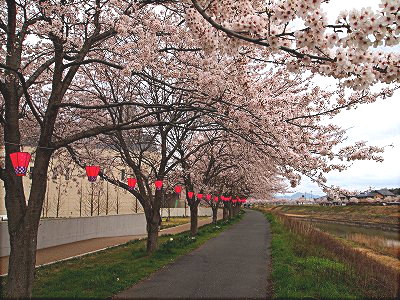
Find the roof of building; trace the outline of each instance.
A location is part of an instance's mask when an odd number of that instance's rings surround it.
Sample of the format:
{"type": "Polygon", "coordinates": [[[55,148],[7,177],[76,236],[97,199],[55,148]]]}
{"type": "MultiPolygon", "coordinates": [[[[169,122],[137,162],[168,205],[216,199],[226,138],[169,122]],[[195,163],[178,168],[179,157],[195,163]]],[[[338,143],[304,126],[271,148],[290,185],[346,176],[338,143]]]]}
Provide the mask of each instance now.
{"type": "Polygon", "coordinates": [[[396,195],[387,189],[385,187],[384,189],[376,190],[372,191],[378,193],[384,196],[394,196],[396,195]]]}
{"type": "Polygon", "coordinates": [[[387,189],[385,188],[386,189],[375,190],[368,192],[363,192],[355,196],[357,198],[366,198],[373,197],[377,194],[379,194],[385,196],[395,196],[395,194],[394,194],[387,189]]]}

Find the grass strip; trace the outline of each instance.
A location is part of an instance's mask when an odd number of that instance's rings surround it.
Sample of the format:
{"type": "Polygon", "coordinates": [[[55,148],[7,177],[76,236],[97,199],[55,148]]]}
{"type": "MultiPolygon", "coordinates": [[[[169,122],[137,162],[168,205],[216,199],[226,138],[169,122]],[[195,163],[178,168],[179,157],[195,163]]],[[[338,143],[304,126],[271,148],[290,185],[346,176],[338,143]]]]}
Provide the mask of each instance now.
{"type": "Polygon", "coordinates": [[[272,266],[272,272],[271,277],[273,284],[274,299],[364,299],[362,292],[353,284],[356,280],[356,274],[350,267],[334,258],[326,249],[318,245],[312,243],[306,238],[293,233],[282,224],[275,216],[270,213],[264,213],[271,224],[272,238],[271,244],[272,266]]]}
{"type": "MultiPolygon", "coordinates": [[[[190,237],[189,232],[159,237],[159,249],[149,257],[146,253],[146,240],[137,240],[109,249],[70,260],[41,267],[36,270],[36,276],[33,291],[33,298],[108,298],[124,290],[180,257],[197,248],[210,239],[217,236],[227,228],[241,219],[242,214],[228,221],[219,220],[216,226],[209,224],[200,227],[196,238],[190,237]]],[[[3,287],[7,277],[1,278],[3,287]]]]}

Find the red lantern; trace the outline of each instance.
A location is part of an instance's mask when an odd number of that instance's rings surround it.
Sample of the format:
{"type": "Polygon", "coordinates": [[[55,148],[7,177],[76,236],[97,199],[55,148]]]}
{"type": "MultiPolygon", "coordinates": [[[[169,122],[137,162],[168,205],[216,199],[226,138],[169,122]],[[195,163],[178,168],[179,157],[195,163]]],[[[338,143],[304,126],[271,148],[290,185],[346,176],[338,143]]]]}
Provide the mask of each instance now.
{"type": "Polygon", "coordinates": [[[194,192],[188,192],[187,195],[188,193],[188,198],[191,199],[193,198],[194,192]]]}
{"type": "Polygon", "coordinates": [[[100,169],[100,166],[86,166],[86,173],[88,177],[88,181],[91,182],[95,182],[99,173],[100,169]]]}
{"type": "Polygon", "coordinates": [[[24,152],[15,152],[10,154],[10,158],[15,171],[16,176],[25,176],[26,174],[29,163],[31,157],[30,153],[24,152]]]}
{"type": "Polygon", "coordinates": [[[161,189],[163,185],[163,181],[161,180],[157,180],[156,179],[155,184],[157,190],[161,190],[161,189]]]}
{"type": "Polygon", "coordinates": [[[182,187],[180,186],[175,186],[175,193],[180,194],[182,190],[182,187]]]}
{"type": "Polygon", "coordinates": [[[217,196],[214,197],[214,202],[218,202],[219,201],[219,197],[217,196]]]}
{"type": "Polygon", "coordinates": [[[137,179],[135,178],[129,178],[127,179],[128,181],[128,186],[130,190],[133,190],[135,188],[137,181],[137,179]]]}
{"type": "Polygon", "coordinates": [[[200,201],[201,200],[203,196],[203,194],[199,193],[198,192],[197,197],[200,201]]]}
{"type": "Polygon", "coordinates": [[[206,198],[208,201],[210,200],[212,196],[209,194],[208,195],[207,193],[206,198]]]}

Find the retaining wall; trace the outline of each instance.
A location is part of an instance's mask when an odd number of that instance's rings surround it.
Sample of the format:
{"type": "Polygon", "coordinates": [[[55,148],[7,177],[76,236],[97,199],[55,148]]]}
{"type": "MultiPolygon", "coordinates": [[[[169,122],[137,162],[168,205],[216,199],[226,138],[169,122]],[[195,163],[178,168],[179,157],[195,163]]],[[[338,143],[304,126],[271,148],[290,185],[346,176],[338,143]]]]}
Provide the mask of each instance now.
{"type": "MultiPolygon", "coordinates": [[[[135,235],[141,235],[146,234],[146,221],[143,213],[135,214],[117,215],[68,218],[40,219],[38,235],[38,249],[50,247],[94,238],[135,235]]],[[[9,255],[10,249],[8,229],[8,225],[6,221],[0,221],[0,257],[9,255]]],[[[170,216],[175,217],[190,216],[190,207],[185,208],[170,208],[170,216]]],[[[211,216],[212,212],[211,208],[205,207],[198,207],[198,216],[211,216]]],[[[168,216],[168,208],[162,208],[161,213],[163,217],[168,216]]]]}
{"type": "MultiPolygon", "coordinates": [[[[146,222],[144,214],[139,214],[102,216],[71,218],[45,219],[40,220],[38,235],[38,249],[84,240],[95,238],[146,234],[146,222]]],[[[7,222],[1,220],[0,225],[0,256],[9,256],[10,250],[8,228],[7,222]]]]}

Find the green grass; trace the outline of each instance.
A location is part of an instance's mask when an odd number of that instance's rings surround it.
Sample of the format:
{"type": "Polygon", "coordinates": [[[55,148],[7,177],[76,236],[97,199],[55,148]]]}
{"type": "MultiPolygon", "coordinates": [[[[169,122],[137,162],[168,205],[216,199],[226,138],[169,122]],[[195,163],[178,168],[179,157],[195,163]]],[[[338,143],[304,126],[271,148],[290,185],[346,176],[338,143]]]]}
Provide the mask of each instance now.
{"type": "Polygon", "coordinates": [[[351,268],[335,259],[332,254],[322,247],[310,243],[307,239],[292,233],[287,229],[270,213],[266,213],[267,218],[271,224],[272,236],[271,246],[272,264],[272,272],[271,277],[273,284],[274,299],[362,299],[361,291],[354,286],[356,276],[354,272],[351,268]]]}
{"type": "Polygon", "coordinates": [[[241,215],[229,221],[218,221],[217,226],[210,224],[200,227],[196,238],[189,237],[189,232],[159,237],[160,249],[150,256],[145,255],[146,240],[136,240],[113,248],[66,261],[38,268],[36,272],[36,277],[33,290],[33,297],[44,298],[104,298],[109,297],[133,285],[168,264],[174,261],[179,257],[197,248],[208,240],[218,235],[229,226],[241,219],[241,215]]]}

